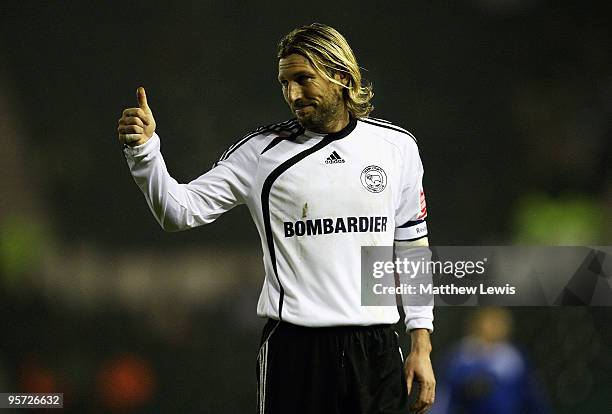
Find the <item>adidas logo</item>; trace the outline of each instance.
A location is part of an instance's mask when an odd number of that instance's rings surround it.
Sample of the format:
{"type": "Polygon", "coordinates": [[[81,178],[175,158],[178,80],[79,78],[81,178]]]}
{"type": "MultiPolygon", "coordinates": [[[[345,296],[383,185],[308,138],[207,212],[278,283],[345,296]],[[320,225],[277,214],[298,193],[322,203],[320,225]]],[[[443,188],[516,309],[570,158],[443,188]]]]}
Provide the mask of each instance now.
{"type": "Polygon", "coordinates": [[[342,159],[336,151],[334,151],[326,158],[325,163],[327,164],[344,163],[345,161],[346,160],[342,159]]]}

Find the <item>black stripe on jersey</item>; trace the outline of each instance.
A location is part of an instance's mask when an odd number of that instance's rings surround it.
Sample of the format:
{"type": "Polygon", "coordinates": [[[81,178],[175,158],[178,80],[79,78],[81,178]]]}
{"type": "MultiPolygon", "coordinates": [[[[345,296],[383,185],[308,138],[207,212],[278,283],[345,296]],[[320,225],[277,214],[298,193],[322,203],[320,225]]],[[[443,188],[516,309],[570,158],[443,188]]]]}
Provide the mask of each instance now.
{"type": "Polygon", "coordinates": [[[303,134],[304,130],[303,128],[299,128],[298,130],[287,137],[284,137],[280,136],[273,139],[270,143],[261,153],[261,155],[281,142],[285,140],[291,141],[295,141],[295,139],[299,136],[303,134]]]}
{"type": "Polygon", "coordinates": [[[274,243],[274,238],[271,227],[271,220],[269,208],[269,199],[272,186],[278,177],[294,165],[306,157],[320,150],[331,143],[348,135],[355,129],[357,123],[355,118],[351,118],[349,124],[342,130],[325,136],[318,143],[286,160],[272,171],[265,180],[262,189],[261,197],[262,207],[262,214],[266,239],[274,272],[280,289],[279,308],[279,320],[282,320],[282,310],[284,299],[284,290],[278,274],[274,243]]]}
{"type": "Polygon", "coordinates": [[[268,128],[275,131],[279,131],[288,129],[292,129],[298,126],[297,119],[294,118],[283,122],[281,123],[275,124],[268,126],[268,128]]]}
{"type": "Polygon", "coordinates": [[[213,168],[217,166],[219,162],[220,162],[226,159],[235,151],[249,140],[254,137],[263,133],[270,132],[278,132],[285,131],[294,132],[294,129],[299,126],[295,118],[280,123],[263,126],[259,127],[254,131],[248,134],[232,145],[222,154],[218,161],[213,164],[213,168]]]}
{"type": "Polygon", "coordinates": [[[402,131],[411,135],[409,131],[397,125],[396,125],[389,121],[377,118],[369,117],[367,117],[366,120],[373,121],[374,123],[383,124],[383,126],[388,126],[396,128],[402,131]]]}
{"type": "Polygon", "coordinates": [[[267,127],[263,126],[261,126],[257,128],[257,129],[241,138],[241,139],[229,146],[224,152],[219,159],[220,162],[228,157],[230,152],[233,152],[234,148],[240,146],[249,139],[265,131],[267,127]]]}
{"type": "Polygon", "coordinates": [[[231,154],[250,139],[262,133],[269,132],[275,132],[288,131],[292,132],[297,125],[297,119],[292,119],[278,124],[273,124],[266,126],[260,127],[254,132],[250,134],[245,137],[240,141],[229,148],[226,152],[221,158],[220,161],[227,159],[231,154]]]}
{"type": "Polygon", "coordinates": [[[371,117],[366,118],[368,119],[381,122],[387,124],[393,125],[392,122],[391,122],[383,119],[371,117]]]}
{"type": "Polygon", "coordinates": [[[333,151],[331,155],[329,156],[334,160],[336,160],[340,158],[336,151],[333,151]]]}
{"type": "Polygon", "coordinates": [[[410,239],[394,239],[394,241],[404,241],[411,242],[419,240],[423,238],[428,237],[428,235],[424,235],[419,237],[410,239]]]}
{"type": "Polygon", "coordinates": [[[398,228],[406,228],[414,226],[422,223],[426,221],[424,220],[417,220],[415,221],[409,221],[397,227],[398,228]]]}
{"type": "Polygon", "coordinates": [[[234,148],[236,148],[240,146],[253,137],[257,136],[258,135],[264,131],[263,127],[259,127],[258,129],[242,138],[237,142],[233,144],[227,149],[224,151],[218,161],[217,161],[213,164],[213,168],[217,166],[219,162],[220,162],[226,159],[234,150],[234,148]]]}
{"type": "Polygon", "coordinates": [[[381,122],[380,123],[372,120],[372,118],[366,118],[368,119],[361,118],[360,121],[376,126],[384,128],[393,130],[407,135],[411,137],[415,142],[416,143],[417,141],[415,137],[409,132],[403,129],[404,128],[397,127],[391,124],[385,124],[381,122]]]}

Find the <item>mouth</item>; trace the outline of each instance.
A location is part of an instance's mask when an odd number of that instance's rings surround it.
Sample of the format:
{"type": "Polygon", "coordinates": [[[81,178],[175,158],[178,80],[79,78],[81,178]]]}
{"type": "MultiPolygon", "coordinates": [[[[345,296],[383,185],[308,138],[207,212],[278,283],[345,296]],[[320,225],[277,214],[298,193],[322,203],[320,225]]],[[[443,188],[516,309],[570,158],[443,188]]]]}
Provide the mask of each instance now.
{"type": "Polygon", "coordinates": [[[307,110],[312,109],[312,105],[304,105],[295,108],[294,111],[297,114],[295,115],[300,115],[304,114],[307,110]]]}

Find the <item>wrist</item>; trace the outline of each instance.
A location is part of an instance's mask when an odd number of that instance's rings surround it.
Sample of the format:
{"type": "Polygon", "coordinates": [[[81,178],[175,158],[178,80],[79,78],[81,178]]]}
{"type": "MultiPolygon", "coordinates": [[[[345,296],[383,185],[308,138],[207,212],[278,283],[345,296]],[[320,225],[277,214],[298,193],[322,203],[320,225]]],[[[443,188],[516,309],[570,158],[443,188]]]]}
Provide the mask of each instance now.
{"type": "Polygon", "coordinates": [[[123,151],[125,155],[135,159],[142,159],[144,158],[156,150],[159,150],[160,145],[160,141],[158,136],[155,133],[151,138],[147,139],[143,144],[139,145],[132,146],[125,144],[123,151]]]}
{"type": "Polygon", "coordinates": [[[132,148],[143,145],[144,144],[151,138],[149,137],[145,137],[136,141],[128,142],[127,145],[132,148]]]}
{"type": "Polygon", "coordinates": [[[430,335],[428,330],[423,328],[418,328],[410,331],[411,343],[411,350],[410,352],[428,357],[432,350],[432,347],[430,339],[430,335]]]}

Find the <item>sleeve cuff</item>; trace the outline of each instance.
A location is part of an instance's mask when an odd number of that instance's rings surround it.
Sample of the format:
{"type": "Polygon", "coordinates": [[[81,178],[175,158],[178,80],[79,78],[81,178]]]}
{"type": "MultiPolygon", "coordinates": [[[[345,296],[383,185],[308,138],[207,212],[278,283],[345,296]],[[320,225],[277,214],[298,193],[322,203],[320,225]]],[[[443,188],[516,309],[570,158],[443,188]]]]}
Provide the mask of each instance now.
{"type": "Polygon", "coordinates": [[[155,132],[152,137],[148,141],[143,144],[137,146],[131,147],[127,145],[124,145],[123,151],[126,157],[135,158],[142,158],[146,156],[160,147],[160,140],[158,135],[155,132]]]}
{"type": "Polygon", "coordinates": [[[428,318],[414,318],[406,320],[406,325],[407,333],[414,329],[419,329],[423,328],[428,330],[431,334],[434,330],[433,325],[433,320],[428,318]]]}

